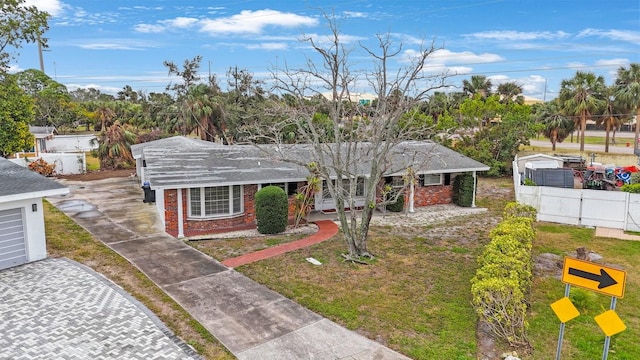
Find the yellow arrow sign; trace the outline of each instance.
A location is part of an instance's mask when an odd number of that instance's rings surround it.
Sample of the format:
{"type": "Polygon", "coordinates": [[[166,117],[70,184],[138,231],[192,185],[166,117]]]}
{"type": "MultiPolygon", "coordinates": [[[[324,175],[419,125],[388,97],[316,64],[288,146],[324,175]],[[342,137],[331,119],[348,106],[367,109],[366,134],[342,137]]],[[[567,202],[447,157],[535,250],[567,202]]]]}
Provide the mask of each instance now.
{"type": "Polygon", "coordinates": [[[626,276],[626,272],[618,269],[603,266],[599,264],[589,262],[567,257],[565,257],[562,278],[562,282],[581,287],[608,295],[620,298],[624,297],[624,292],[626,276]]]}

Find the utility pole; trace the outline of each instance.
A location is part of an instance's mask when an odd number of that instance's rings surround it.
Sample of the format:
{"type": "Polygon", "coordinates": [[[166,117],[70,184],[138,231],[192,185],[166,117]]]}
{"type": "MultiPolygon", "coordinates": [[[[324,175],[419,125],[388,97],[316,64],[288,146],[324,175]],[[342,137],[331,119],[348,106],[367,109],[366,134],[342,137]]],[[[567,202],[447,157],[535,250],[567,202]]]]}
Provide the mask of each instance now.
{"type": "Polygon", "coordinates": [[[40,71],[44,73],[45,71],[44,66],[43,55],[42,42],[39,36],[38,39],[38,51],[39,57],[40,71]]]}

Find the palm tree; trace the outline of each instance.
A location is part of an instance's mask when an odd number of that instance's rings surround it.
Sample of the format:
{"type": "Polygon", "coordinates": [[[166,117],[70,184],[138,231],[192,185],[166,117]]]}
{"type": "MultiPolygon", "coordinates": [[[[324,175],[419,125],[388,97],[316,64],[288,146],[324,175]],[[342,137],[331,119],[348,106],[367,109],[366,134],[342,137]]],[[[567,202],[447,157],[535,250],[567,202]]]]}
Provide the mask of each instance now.
{"type": "Polygon", "coordinates": [[[472,97],[476,94],[480,94],[483,99],[487,97],[491,94],[491,89],[492,85],[491,80],[487,79],[487,77],[483,75],[473,75],[470,80],[463,80],[463,91],[468,97],[472,97]]]}
{"type": "Polygon", "coordinates": [[[634,150],[638,150],[639,147],[640,133],[640,63],[631,63],[628,68],[620,67],[617,72],[616,87],[616,100],[620,102],[624,107],[630,111],[635,110],[636,114],[635,127],[634,150]]]}
{"type": "Polygon", "coordinates": [[[617,89],[614,85],[605,89],[605,98],[604,96],[605,105],[599,117],[597,118],[596,123],[598,125],[604,124],[606,133],[605,142],[605,152],[609,152],[610,132],[613,129],[621,122],[621,118],[624,111],[621,107],[621,104],[615,99],[615,93],[617,89]]]}
{"type": "Polygon", "coordinates": [[[186,104],[186,109],[188,113],[184,117],[192,120],[188,122],[191,129],[195,128],[200,134],[201,139],[208,141],[215,141],[217,136],[221,137],[229,144],[226,134],[226,124],[224,118],[224,112],[218,100],[213,92],[216,90],[205,84],[198,84],[189,89],[185,100],[186,104]]]}
{"type": "Polygon", "coordinates": [[[131,151],[130,146],[136,143],[138,137],[117,120],[112,125],[102,131],[99,139],[94,138],[91,142],[98,145],[96,152],[100,161],[100,165],[101,169],[108,169],[110,170],[133,167],[134,161],[131,151]]]}
{"type": "Polygon", "coordinates": [[[597,76],[591,72],[585,72],[577,71],[575,76],[571,79],[562,81],[559,96],[562,106],[567,113],[572,115],[576,115],[580,126],[580,152],[584,151],[584,136],[586,128],[586,120],[594,113],[604,106],[604,102],[602,99],[602,93],[606,87],[603,76],[597,76]]]}
{"type": "Polygon", "coordinates": [[[523,91],[522,87],[515,82],[506,82],[498,85],[497,90],[497,94],[500,95],[500,101],[507,104],[514,102],[520,103],[520,104],[524,102],[524,98],[522,95],[522,91],[523,91]]]}
{"type": "Polygon", "coordinates": [[[540,106],[534,116],[536,120],[544,125],[543,132],[544,135],[549,138],[552,144],[552,150],[555,151],[557,143],[561,142],[569,136],[574,129],[575,125],[573,121],[569,117],[565,116],[559,102],[556,100],[543,104],[540,106]]]}

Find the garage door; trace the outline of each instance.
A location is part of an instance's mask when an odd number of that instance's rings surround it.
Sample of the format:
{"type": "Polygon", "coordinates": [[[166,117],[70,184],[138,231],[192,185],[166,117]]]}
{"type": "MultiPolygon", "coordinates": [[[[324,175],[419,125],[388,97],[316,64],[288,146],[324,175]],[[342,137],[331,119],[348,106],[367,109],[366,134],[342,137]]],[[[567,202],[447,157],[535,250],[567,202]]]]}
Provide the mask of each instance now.
{"type": "Polygon", "coordinates": [[[27,262],[26,245],[25,241],[22,215],[21,208],[0,211],[0,269],[16,266],[27,262]]]}

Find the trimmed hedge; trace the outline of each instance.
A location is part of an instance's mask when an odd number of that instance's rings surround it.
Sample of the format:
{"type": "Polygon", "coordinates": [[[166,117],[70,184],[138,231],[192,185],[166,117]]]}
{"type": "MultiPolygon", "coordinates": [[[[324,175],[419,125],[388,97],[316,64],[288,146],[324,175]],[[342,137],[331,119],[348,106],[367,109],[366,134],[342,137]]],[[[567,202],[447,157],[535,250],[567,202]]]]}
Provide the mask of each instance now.
{"type": "Polygon", "coordinates": [[[474,179],[472,175],[468,173],[464,174],[458,174],[454,179],[452,185],[452,199],[453,203],[459,206],[464,207],[471,207],[473,203],[474,187],[474,179]]]}
{"type": "Polygon", "coordinates": [[[488,234],[491,240],[485,247],[482,254],[478,260],[480,266],[471,282],[472,302],[475,310],[480,319],[486,322],[496,335],[515,346],[528,344],[526,337],[526,317],[527,303],[526,296],[530,293],[533,275],[532,254],[531,256],[532,244],[535,234],[532,223],[536,216],[535,209],[527,206],[514,203],[509,203],[505,208],[505,218],[488,234]]]}
{"type": "Polygon", "coordinates": [[[257,230],[262,234],[275,234],[283,232],[286,228],[288,220],[288,201],[286,192],[282,188],[275,186],[267,186],[258,191],[255,196],[255,206],[257,226],[257,230]]]}

